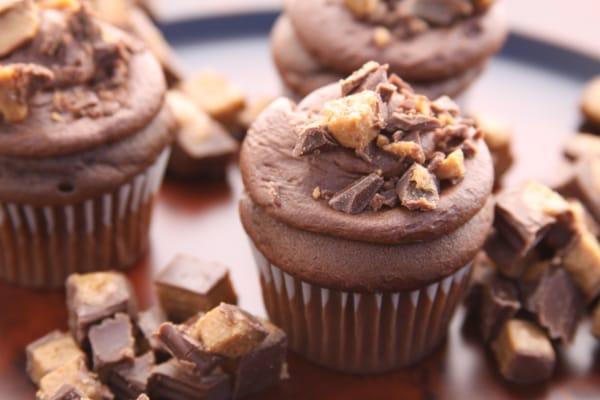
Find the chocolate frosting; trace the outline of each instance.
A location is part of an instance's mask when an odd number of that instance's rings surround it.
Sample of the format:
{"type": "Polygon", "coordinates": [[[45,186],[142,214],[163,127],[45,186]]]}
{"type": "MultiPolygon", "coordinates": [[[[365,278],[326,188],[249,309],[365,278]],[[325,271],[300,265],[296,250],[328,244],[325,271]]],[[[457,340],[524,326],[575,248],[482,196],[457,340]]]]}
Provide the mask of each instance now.
{"type": "MultiPolygon", "coordinates": [[[[323,86],[339,81],[346,76],[342,73],[330,70],[319,62],[300,42],[287,16],[280,16],[274,25],[271,35],[271,42],[273,57],[280,74],[286,85],[299,95],[305,96],[323,86]]],[[[482,62],[452,77],[440,80],[433,80],[426,82],[409,82],[415,91],[430,98],[436,98],[443,95],[447,95],[453,97],[458,95],[476,79],[482,72],[486,63],[482,62]]]]}
{"type": "Polygon", "coordinates": [[[284,7],[301,42],[321,63],[334,70],[344,73],[349,73],[357,69],[367,61],[374,60],[390,65],[390,70],[395,72],[408,81],[437,80],[450,77],[482,63],[491,55],[498,51],[507,36],[504,7],[503,2],[498,2],[485,13],[461,20],[448,27],[435,27],[409,39],[393,40],[387,47],[378,47],[373,40],[373,32],[376,26],[364,21],[358,20],[340,1],[320,0],[285,0],[284,7]]]}
{"type": "Polygon", "coordinates": [[[161,67],[149,51],[125,33],[96,21],[83,8],[76,17],[88,36],[78,37],[69,13],[46,8],[40,11],[41,25],[37,36],[28,44],[1,60],[2,64],[29,63],[46,67],[56,76],[52,83],[29,99],[29,113],[24,121],[17,123],[0,120],[0,197],[2,201],[19,202],[42,206],[73,203],[113,190],[144,170],[173,140],[175,123],[170,111],[164,105],[165,82],[161,67]],[[99,106],[104,106],[104,93],[113,105],[110,110],[97,115],[77,114],[75,110],[57,110],[56,97],[73,93],[86,97],[97,96],[99,106]],[[97,59],[102,50],[95,49],[113,45],[122,46],[124,53],[118,53],[121,69],[112,77],[108,76],[103,64],[97,59]],[[55,57],[49,57],[46,51],[50,43],[59,43],[60,49],[55,57]]]}
{"type": "Polygon", "coordinates": [[[425,285],[441,279],[453,273],[470,262],[482,246],[493,220],[493,202],[490,198],[479,212],[471,219],[454,231],[430,241],[398,245],[373,244],[362,241],[350,241],[324,234],[316,234],[292,227],[272,217],[267,210],[257,205],[247,197],[240,202],[240,210],[242,222],[257,249],[262,252],[269,261],[286,272],[304,281],[331,289],[358,292],[366,292],[407,291],[421,288],[425,285]]]}
{"type": "Polygon", "coordinates": [[[424,213],[395,208],[375,212],[367,211],[357,215],[350,215],[331,209],[325,201],[316,201],[310,196],[316,186],[335,193],[363,176],[381,169],[383,177],[396,175],[404,166],[392,156],[383,152],[377,154],[372,163],[368,163],[357,157],[353,151],[342,148],[315,156],[296,158],[291,155],[297,140],[296,128],[303,123],[307,115],[322,108],[324,102],[341,96],[340,85],[334,84],[321,89],[310,95],[297,106],[287,99],[279,99],[264,111],[250,130],[242,148],[240,161],[244,183],[249,196],[256,205],[263,208],[271,217],[294,228],[351,240],[391,245],[419,241],[429,241],[454,231],[471,219],[484,207],[492,190],[493,168],[489,151],[481,139],[476,141],[477,152],[475,156],[465,161],[466,173],[462,182],[444,189],[436,209],[424,213]]]}

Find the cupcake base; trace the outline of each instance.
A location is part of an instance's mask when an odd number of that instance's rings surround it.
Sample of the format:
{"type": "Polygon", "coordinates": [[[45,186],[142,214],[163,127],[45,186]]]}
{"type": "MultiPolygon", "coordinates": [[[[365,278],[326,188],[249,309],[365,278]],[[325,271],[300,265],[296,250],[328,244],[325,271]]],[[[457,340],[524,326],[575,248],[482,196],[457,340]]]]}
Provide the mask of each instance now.
{"type": "Polygon", "coordinates": [[[76,272],[87,272],[108,269],[124,269],[136,263],[148,248],[148,236],[154,199],[163,177],[170,151],[166,148],[148,168],[112,193],[107,193],[74,205],[39,207],[34,207],[26,204],[0,203],[0,279],[12,284],[38,288],[56,288],[64,286],[66,276],[76,272]]]}
{"type": "Polygon", "coordinates": [[[272,321],[287,332],[291,349],[318,364],[343,372],[361,374],[379,373],[413,364],[430,354],[444,339],[451,318],[467,290],[471,273],[471,264],[464,266],[451,275],[422,289],[408,292],[384,293],[361,293],[332,290],[297,279],[273,265],[252,245],[260,276],[263,297],[268,314],[272,321]]]}

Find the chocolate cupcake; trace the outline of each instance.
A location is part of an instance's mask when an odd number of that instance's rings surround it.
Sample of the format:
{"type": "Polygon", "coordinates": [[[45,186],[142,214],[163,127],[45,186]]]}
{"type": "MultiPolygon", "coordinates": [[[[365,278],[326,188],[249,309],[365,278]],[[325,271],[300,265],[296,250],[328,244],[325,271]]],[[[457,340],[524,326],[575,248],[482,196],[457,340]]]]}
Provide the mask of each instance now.
{"type": "Polygon", "coordinates": [[[276,23],[272,32],[272,50],[275,63],[285,84],[296,94],[303,96],[324,85],[339,80],[369,60],[390,64],[390,70],[409,82],[418,92],[433,98],[443,95],[455,96],[461,94],[482,72],[488,59],[500,49],[507,36],[507,27],[502,4],[493,0],[459,0],[455,1],[433,0],[332,0],[308,0],[304,1],[286,0],[284,4],[285,13],[276,23]]]}
{"type": "Polygon", "coordinates": [[[432,101],[416,93],[403,81],[387,75],[387,67],[371,62],[346,79],[313,92],[297,105],[286,99],[278,99],[262,113],[250,129],[241,151],[241,167],[246,193],[240,204],[241,220],[254,248],[266,307],[271,319],[289,334],[291,348],[315,362],[338,370],[355,373],[376,373],[415,363],[431,352],[444,338],[450,320],[468,285],[472,260],[481,248],[492,223],[493,207],[490,195],[493,182],[493,167],[489,152],[474,122],[461,116],[457,105],[448,96],[432,101]]]}
{"type": "Polygon", "coordinates": [[[77,1],[41,2],[25,1],[7,1],[0,13],[0,278],[10,283],[39,288],[60,287],[70,273],[130,267],[143,255],[148,246],[148,233],[154,196],[160,185],[173,138],[174,121],[169,110],[164,106],[165,82],[160,66],[154,57],[138,42],[117,29],[99,22],[77,1]]]}

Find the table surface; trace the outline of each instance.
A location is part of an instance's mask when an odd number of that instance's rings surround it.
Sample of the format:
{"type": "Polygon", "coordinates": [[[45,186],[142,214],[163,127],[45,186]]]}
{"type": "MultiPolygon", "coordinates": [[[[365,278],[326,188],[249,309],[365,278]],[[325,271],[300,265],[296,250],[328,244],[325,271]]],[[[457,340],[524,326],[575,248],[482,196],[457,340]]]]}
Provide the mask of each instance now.
{"type": "MultiPolygon", "coordinates": [[[[520,388],[504,383],[495,370],[493,360],[473,335],[472,324],[464,324],[464,309],[453,320],[447,342],[420,365],[381,376],[361,377],[339,374],[313,365],[290,353],[289,360],[290,380],[252,398],[257,399],[480,399],[591,399],[600,397],[600,360],[595,339],[589,334],[589,323],[582,324],[572,345],[560,351],[560,362],[554,378],[550,383],[532,388],[520,388]]],[[[147,257],[128,274],[134,284],[142,308],[155,302],[151,277],[179,251],[223,262],[231,267],[233,281],[240,295],[241,306],[264,316],[257,275],[246,238],[237,216],[237,204],[243,190],[237,165],[232,165],[228,172],[228,182],[219,184],[167,182],[161,190],[151,234],[152,248],[147,257]]],[[[515,128],[515,151],[519,160],[509,177],[509,182],[516,182],[525,178],[550,179],[559,167],[561,145],[580,122],[577,110],[578,98],[586,74],[570,76],[551,68],[539,67],[514,55],[529,49],[527,43],[515,43],[522,48],[495,60],[473,90],[467,102],[470,111],[490,112],[511,122],[515,128]]],[[[51,330],[67,328],[64,295],[60,292],[36,292],[0,284],[0,399],[33,399],[34,388],[25,375],[24,346],[51,330]]],[[[198,43],[178,42],[175,48],[193,69],[209,65],[220,68],[254,94],[274,94],[281,90],[270,60],[268,46],[264,37],[251,35],[242,39],[232,37],[198,43]],[[253,59],[242,70],[232,59],[253,59]]]]}

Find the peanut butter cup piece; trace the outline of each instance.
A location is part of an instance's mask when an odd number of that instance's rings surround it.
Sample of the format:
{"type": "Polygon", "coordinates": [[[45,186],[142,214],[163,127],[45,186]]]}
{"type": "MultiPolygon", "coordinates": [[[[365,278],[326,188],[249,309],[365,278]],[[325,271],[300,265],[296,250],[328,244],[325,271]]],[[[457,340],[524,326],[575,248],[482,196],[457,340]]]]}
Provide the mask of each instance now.
{"type": "Polygon", "coordinates": [[[66,363],[73,361],[82,360],[86,360],[86,355],[78,346],[70,334],[58,331],[54,331],[28,345],[26,349],[27,361],[27,371],[31,379],[34,383],[39,384],[41,379],[46,375],[66,363]]]}
{"type": "Polygon", "coordinates": [[[435,209],[439,200],[439,185],[436,177],[429,172],[426,168],[419,164],[414,163],[405,173],[398,182],[396,187],[396,191],[402,205],[410,210],[425,211],[435,209]]]}
{"type": "Polygon", "coordinates": [[[124,274],[113,272],[98,272],[86,274],[72,274],[66,281],[67,301],[67,307],[69,318],[69,327],[75,339],[81,344],[85,342],[90,327],[118,313],[124,313],[135,319],[137,315],[137,304],[130,284],[124,274]]]}
{"type": "Polygon", "coordinates": [[[89,340],[92,353],[92,359],[93,369],[105,380],[116,366],[121,365],[131,365],[135,357],[135,340],[133,336],[133,327],[130,319],[127,314],[119,313],[113,318],[108,318],[102,321],[101,323],[90,328],[89,335],[89,340]]]}
{"type": "Polygon", "coordinates": [[[204,261],[192,256],[179,254],[159,274],[155,281],[157,294],[163,309],[171,321],[182,322],[194,316],[200,311],[206,312],[217,306],[222,302],[233,304],[237,303],[237,296],[232,285],[227,267],[219,263],[204,261]]]}
{"type": "Polygon", "coordinates": [[[554,370],[556,359],[555,352],[549,339],[541,329],[531,322],[511,318],[504,326],[499,336],[492,346],[500,372],[505,379],[512,382],[523,384],[539,383],[550,378],[554,370]]]}
{"type": "Polygon", "coordinates": [[[40,23],[37,4],[32,0],[5,0],[0,3],[0,26],[2,30],[0,37],[0,57],[6,56],[35,37],[38,32],[40,23]]]}
{"type": "Polygon", "coordinates": [[[43,377],[40,382],[39,389],[36,394],[36,400],[50,400],[56,397],[60,392],[65,390],[63,386],[68,385],[91,400],[113,400],[114,397],[110,390],[99,381],[97,375],[88,370],[83,360],[74,360],[66,363],[43,377]]]}
{"type": "Polygon", "coordinates": [[[54,76],[52,72],[46,68],[32,64],[9,64],[0,67],[0,113],[6,122],[13,123],[18,123],[24,121],[27,117],[29,113],[29,101],[33,94],[52,80],[54,76]]]}
{"type": "Polygon", "coordinates": [[[269,333],[257,318],[242,310],[236,306],[222,303],[219,306],[210,311],[199,319],[189,331],[191,335],[198,338],[208,352],[217,354],[231,358],[235,358],[245,354],[260,344],[269,333]]]}

